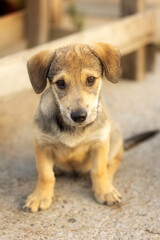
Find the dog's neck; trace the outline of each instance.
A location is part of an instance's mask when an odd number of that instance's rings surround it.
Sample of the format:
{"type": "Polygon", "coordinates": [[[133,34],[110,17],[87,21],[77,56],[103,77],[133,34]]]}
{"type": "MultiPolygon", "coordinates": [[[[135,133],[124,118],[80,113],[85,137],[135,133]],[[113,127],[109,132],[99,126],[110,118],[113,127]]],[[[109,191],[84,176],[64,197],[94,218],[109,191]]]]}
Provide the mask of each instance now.
{"type": "Polygon", "coordinates": [[[61,132],[72,132],[76,131],[76,128],[74,126],[70,126],[65,123],[60,112],[59,106],[58,108],[57,106],[56,113],[56,121],[57,125],[61,132]]]}

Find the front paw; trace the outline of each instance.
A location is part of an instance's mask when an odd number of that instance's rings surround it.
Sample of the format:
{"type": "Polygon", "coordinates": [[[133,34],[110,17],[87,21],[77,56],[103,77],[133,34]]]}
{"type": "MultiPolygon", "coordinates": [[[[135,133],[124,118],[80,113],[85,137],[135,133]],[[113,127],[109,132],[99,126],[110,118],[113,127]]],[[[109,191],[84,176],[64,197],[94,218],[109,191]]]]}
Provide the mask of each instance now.
{"type": "Polygon", "coordinates": [[[52,196],[47,196],[41,195],[37,193],[31,193],[33,194],[29,195],[27,199],[23,208],[24,208],[24,210],[32,212],[36,212],[40,210],[46,210],[51,206],[52,200],[52,196]]]}
{"type": "Polygon", "coordinates": [[[104,192],[95,192],[95,197],[97,201],[98,202],[102,204],[103,203],[105,203],[110,206],[114,204],[120,204],[122,200],[120,193],[119,193],[112,185],[109,189],[104,192]]]}

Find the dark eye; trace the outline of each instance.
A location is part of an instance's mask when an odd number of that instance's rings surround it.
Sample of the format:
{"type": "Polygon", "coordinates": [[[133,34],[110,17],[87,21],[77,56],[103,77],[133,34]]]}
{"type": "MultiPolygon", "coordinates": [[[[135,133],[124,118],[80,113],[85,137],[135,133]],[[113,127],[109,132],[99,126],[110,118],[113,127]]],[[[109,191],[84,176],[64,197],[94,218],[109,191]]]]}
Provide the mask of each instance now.
{"type": "Polygon", "coordinates": [[[92,86],[95,82],[96,78],[93,76],[91,76],[87,78],[87,84],[88,86],[92,86]]]}
{"type": "Polygon", "coordinates": [[[56,83],[57,87],[60,89],[65,89],[66,87],[65,81],[62,79],[63,80],[58,80],[56,83]]]}

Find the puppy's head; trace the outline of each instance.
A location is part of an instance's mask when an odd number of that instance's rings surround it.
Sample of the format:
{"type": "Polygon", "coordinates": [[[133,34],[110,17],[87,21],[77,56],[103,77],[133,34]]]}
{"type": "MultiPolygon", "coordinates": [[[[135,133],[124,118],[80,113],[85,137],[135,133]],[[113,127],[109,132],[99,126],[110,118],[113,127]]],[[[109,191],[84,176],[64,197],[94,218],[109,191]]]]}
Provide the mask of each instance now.
{"type": "Polygon", "coordinates": [[[28,71],[32,85],[36,93],[40,93],[45,89],[47,82],[47,78],[48,78],[57,104],[60,110],[63,120],[67,125],[74,126],[84,126],[92,122],[96,119],[100,89],[102,85],[102,76],[104,71],[107,79],[115,84],[118,80],[120,65],[120,58],[119,51],[111,45],[103,43],[97,43],[92,45],[80,44],[71,45],[60,48],[54,51],[45,50],[33,56],[28,62],[28,71]]]}

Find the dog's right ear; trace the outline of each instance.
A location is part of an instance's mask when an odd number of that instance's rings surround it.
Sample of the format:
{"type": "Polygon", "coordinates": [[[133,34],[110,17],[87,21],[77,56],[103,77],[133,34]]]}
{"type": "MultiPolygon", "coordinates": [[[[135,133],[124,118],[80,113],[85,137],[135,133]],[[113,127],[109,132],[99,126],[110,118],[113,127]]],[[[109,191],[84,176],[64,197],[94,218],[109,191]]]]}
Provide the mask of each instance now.
{"type": "Polygon", "coordinates": [[[54,53],[48,50],[44,50],[35,55],[28,60],[27,65],[28,72],[30,79],[32,85],[34,90],[37,94],[41,93],[45,88],[47,84],[47,73],[53,58],[53,55],[54,53]]]}

